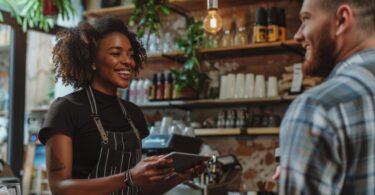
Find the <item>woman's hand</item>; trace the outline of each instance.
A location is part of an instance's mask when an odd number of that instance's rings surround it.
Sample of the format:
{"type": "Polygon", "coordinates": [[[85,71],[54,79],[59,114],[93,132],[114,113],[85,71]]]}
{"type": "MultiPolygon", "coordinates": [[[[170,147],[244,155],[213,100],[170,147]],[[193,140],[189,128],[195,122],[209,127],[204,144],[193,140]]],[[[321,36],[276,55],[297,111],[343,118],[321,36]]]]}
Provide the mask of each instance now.
{"type": "Polygon", "coordinates": [[[148,157],[142,160],[133,168],[130,171],[131,178],[135,186],[143,186],[160,182],[164,180],[165,180],[172,175],[174,170],[171,166],[172,166],[173,160],[169,159],[163,159],[162,156],[151,156],[153,157],[148,157]]]}
{"type": "Polygon", "coordinates": [[[182,182],[192,179],[199,176],[200,175],[204,172],[207,167],[207,163],[203,161],[199,164],[195,166],[194,167],[180,173],[176,173],[178,174],[176,175],[180,180],[182,182]]]}

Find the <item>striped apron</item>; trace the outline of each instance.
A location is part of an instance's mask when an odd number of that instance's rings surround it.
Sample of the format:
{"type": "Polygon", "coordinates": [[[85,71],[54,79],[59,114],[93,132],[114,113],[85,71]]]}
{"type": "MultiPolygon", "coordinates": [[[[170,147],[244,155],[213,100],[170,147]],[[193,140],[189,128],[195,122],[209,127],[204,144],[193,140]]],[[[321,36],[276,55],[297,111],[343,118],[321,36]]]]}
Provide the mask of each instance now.
{"type": "MultiPolygon", "coordinates": [[[[133,167],[140,161],[141,157],[141,145],[139,132],[132,121],[127,112],[121,100],[117,98],[119,104],[122,110],[125,119],[129,122],[131,129],[130,131],[124,131],[126,130],[115,132],[109,131],[105,131],[102,125],[100,118],[98,114],[96,103],[91,86],[85,89],[89,100],[93,118],[101,137],[101,147],[98,160],[95,167],[88,176],[88,178],[98,178],[112,175],[122,173],[127,170],[133,167]]],[[[134,195],[140,193],[140,187],[128,187],[123,189],[116,192],[112,192],[111,195],[134,195]]]]}

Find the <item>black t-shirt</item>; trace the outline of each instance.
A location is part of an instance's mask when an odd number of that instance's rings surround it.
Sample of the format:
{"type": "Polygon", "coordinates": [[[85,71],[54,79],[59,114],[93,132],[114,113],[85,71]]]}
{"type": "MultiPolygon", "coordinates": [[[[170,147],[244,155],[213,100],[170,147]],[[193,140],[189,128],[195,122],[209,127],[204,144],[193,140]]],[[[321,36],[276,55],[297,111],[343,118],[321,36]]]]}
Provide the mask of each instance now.
{"type": "MultiPolygon", "coordinates": [[[[47,134],[49,130],[56,130],[65,134],[72,138],[73,146],[73,169],[72,174],[73,178],[86,178],[96,164],[98,158],[101,145],[101,137],[91,115],[91,110],[89,101],[87,96],[85,90],[79,90],[64,97],[56,99],[50,107],[43,125],[39,133],[39,139],[44,145],[48,140],[47,134]]],[[[123,115],[121,108],[115,96],[109,96],[93,89],[94,96],[96,101],[98,113],[100,117],[103,126],[106,131],[130,131],[130,125],[123,115]]],[[[132,103],[125,101],[123,101],[125,107],[134,124],[139,131],[142,138],[146,137],[149,133],[145,119],[143,114],[139,107],[132,103]]]]}

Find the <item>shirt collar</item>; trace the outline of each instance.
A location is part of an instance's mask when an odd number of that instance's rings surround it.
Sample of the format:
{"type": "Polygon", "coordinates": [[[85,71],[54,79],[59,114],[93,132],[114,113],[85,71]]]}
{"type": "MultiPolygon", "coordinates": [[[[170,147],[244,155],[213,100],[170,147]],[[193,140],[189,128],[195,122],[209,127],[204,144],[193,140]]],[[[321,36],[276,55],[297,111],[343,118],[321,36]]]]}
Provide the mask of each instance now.
{"type": "Polygon", "coordinates": [[[371,49],[366,49],[352,55],[346,59],[338,63],[334,68],[329,75],[326,80],[330,79],[331,78],[340,73],[341,73],[347,69],[347,67],[354,65],[361,65],[365,61],[364,56],[364,55],[368,55],[370,54],[374,56],[375,56],[375,48],[369,48],[371,49]]]}

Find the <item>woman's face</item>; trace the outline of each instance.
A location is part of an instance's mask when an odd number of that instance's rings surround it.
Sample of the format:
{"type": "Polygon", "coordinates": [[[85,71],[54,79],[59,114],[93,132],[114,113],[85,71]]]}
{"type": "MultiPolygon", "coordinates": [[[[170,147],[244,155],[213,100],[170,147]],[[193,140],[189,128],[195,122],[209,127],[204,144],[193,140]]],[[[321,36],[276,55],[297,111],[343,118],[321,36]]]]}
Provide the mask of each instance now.
{"type": "Polygon", "coordinates": [[[100,39],[98,43],[98,49],[95,62],[93,65],[94,73],[92,85],[96,89],[103,92],[107,92],[107,94],[111,94],[116,93],[116,88],[127,88],[130,84],[131,80],[135,67],[135,62],[133,56],[133,50],[129,40],[125,35],[119,32],[113,32],[100,39]]]}

